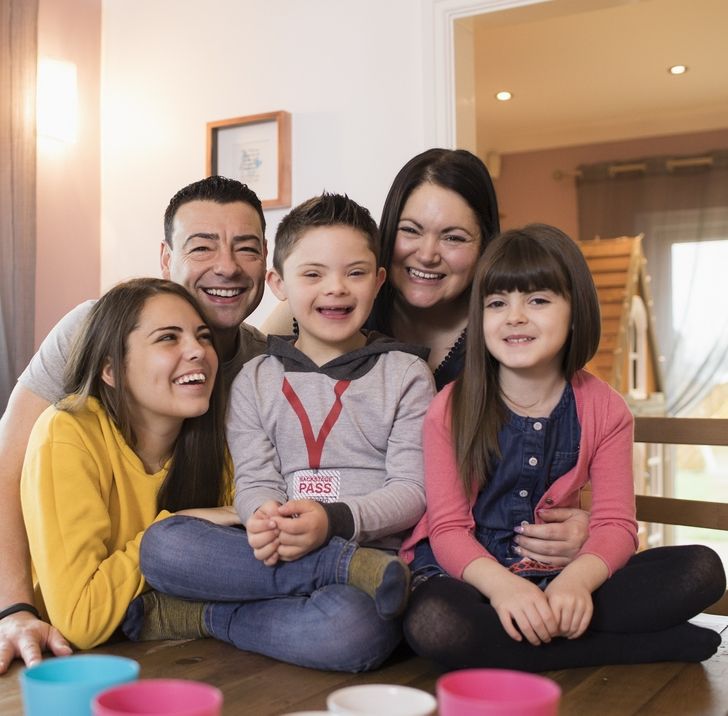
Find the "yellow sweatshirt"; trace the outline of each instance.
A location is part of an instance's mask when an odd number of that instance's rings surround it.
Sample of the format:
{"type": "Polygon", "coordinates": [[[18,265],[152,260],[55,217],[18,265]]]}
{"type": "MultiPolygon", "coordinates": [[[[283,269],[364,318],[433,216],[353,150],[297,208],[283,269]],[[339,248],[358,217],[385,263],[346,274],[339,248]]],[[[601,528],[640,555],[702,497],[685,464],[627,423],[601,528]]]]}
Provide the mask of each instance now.
{"type": "Polygon", "coordinates": [[[49,620],[77,647],[87,649],[106,641],[120,624],[131,601],[144,590],[145,584],[139,569],[139,547],[144,530],[151,524],[170,515],[167,511],[157,512],[156,495],[167,473],[167,466],[155,474],[147,474],[140,460],[127,444],[97,400],[90,398],[79,412],[67,412],[50,407],[40,416],[33,429],[27,449],[21,483],[22,504],[36,581],[37,604],[44,608],[49,620]]]}

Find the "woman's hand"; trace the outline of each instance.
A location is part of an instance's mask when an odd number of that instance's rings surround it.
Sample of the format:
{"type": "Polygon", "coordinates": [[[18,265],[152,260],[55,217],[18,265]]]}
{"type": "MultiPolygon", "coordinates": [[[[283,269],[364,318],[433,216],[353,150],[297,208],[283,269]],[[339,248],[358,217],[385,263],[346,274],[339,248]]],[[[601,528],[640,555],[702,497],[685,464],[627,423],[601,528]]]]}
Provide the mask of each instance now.
{"type": "Polygon", "coordinates": [[[496,611],[504,629],[511,638],[520,642],[524,637],[534,646],[548,642],[559,633],[558,622],[544,594],[536,585],[525,579],[512,573],[492,559],[480,558],[470,563],[463,572],[463,579],[477,588],[490,601],[491,605],[496,611]]]}
{"type": "Polygon", "coordinates": [[[539,511],[539,516],[547,524],[532,524],[515,527],[517,534],[514,539],[518,547],[517,553],[521,556],[552,565],[562,567],[573,561],[588,537],[589,512],[576,508],[555,508],[539,511]]]}

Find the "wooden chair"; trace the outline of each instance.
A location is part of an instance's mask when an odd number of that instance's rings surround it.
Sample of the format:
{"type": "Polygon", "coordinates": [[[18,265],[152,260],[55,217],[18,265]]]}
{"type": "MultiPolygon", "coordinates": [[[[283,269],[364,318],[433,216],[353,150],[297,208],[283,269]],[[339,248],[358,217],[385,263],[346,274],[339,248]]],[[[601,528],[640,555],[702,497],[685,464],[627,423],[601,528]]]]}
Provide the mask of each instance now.
{"type": "MultiPolygon", "coordinates": [[[[728,446],[728,419],[667,418],[663,417],[636,417],[635,422],[635,442],[674,445],[697,445],[728,446]]],[[[728,531],[728,503],[689,500],[665,497],[637,495],[637,519],[646,522],[695,527],[728,531]]],[[[720,600],[706,611],[713,614],[728,615],[728,591],[720,600]]]]}

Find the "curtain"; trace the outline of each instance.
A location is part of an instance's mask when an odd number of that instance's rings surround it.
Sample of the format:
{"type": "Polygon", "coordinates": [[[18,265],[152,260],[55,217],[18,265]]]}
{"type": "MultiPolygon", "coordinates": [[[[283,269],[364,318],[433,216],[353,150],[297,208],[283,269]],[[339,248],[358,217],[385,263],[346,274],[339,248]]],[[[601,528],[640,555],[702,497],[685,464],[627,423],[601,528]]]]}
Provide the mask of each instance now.
{"type": "Polygon", "coordinates": [[[718,384],[728,382],[728,300],[724,286],[728,269],[728,150],[717,150],[698,157],[654,157],[615,164],[598,164],[579,167],[580,175],[577,180],[580,239],[644,234],[643,245],[650,277],[659,352],[665,357],[664,374],[667,410],[669,415],[688,415],[718,384]]]}
{"type": "Polygon", "coordinates": [[[32,355],[34,342],[35,240],[35,170],[36,154],[35,131],[35,95],[37,56],[37,0],[0,0],[0,413],[4,411],[10,393],[17,377],[32,355]]]}

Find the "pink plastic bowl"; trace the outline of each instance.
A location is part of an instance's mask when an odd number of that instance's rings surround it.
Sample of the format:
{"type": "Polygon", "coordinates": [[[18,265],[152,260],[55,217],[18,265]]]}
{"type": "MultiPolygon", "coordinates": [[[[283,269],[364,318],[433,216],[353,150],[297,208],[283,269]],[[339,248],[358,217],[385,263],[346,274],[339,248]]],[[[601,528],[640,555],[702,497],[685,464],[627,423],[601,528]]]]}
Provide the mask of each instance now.
{"type": "Polygon", "coordinates": [[[448,673],[437,680],[437,693],[440,716],[557,716],[561,691],[560,687],[553,681],[545,677],[517,671],[492,669],[469,669],[448,673]]]}
{"type": "Polygon", "coordinates": [[[150,716],[221,716],[223,697],[220,690],[207,684],[195,681],[171,679],[144,679],[136,682],[109,689],[101,693],[94,699],[92,711],[94,716],[137,716],[143,714],[150,716]]]}

